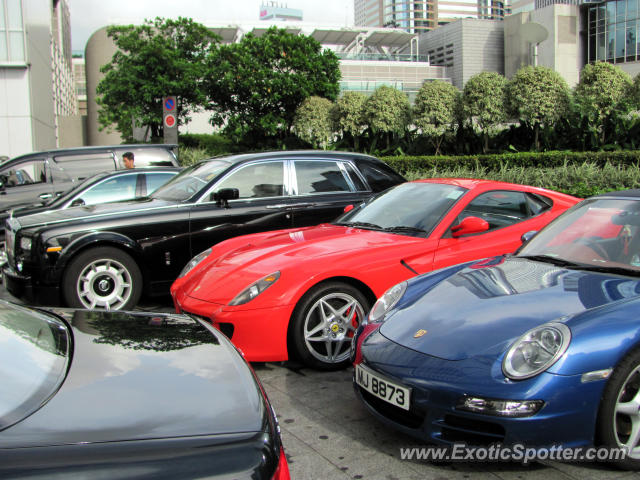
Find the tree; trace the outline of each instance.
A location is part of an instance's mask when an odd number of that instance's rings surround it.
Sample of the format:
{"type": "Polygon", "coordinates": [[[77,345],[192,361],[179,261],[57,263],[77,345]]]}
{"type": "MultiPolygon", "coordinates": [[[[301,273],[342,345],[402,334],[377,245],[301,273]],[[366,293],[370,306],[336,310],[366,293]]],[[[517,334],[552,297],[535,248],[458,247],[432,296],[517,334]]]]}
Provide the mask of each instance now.
{"type": "Polygon", "coordinates": [[[631,76],[615,65],[605,62],[597,62],[593,64],[587,64],[580,73],[580,82],[576,85],[574,96],[576,108],[583,125],[595,137],[597,146],[606,143],[607,131],[615,128],[616,121],[623,115],[629,113],[630,107],[627,101],[629,92],[632,86],[631,76]]]}
{"type": "Polygon", "coordinates": [[[506,93],[507,81],[505,77],[495,72],[482,72],[471,77],[464,86],[462,97],[462,111],[464,118],[468,119],[472,126],[479,129],[483,138],[483,153],[487,153],[490,129],[507,120],[507,112],[506,93]]]}
{"type": "Polygon", "coordinates": [[[534,146],[536,150],[540,149],[539,131],[541,127],[552,128],[555,123],[567,114],[570,106],[569,89],[565,80],[556,72],[549,68],[540,66],[535,67],[529,66],[520,69],[508,83],[507,88],[507,95],[509,107],[514,115],[518,118],[520,122],[533,130],[534,134],[534,146]]]}
{"type": "Polygon", "coordinates": [[[364,108],[364,117],[374,136],[373,144],[371,149],[373,150],[379,135],[385,136],[386,140],[387,151],[391,146],[392,138],[401,136],[405,134],[411,119],[411,107],[408,99],[406,95],[400,91],[394,88],[386,86],[381,86],[375,90],[373,94],[365,101],[364,108]]]}
{"type": "Polygon", "coordinates": [[[114,126],[125,137],[132,137],[132,121],[150,131],[153,137],[161,137],[162,115],[162,96],[175,95],[177,99],[177,120],[179,125],[189,120],[189,115],[206,104],[206,96],[201,87],[202,81],[206,74],[207,58],[215,51],[219,37],[202,25],[186,18],[166,19],[157,17],[154,21],[146,20],[141,26],[114,26],[108,28],[107,33],[114,41],[118,49],[109,64],[104,65],[101,70],[105,75],[98,85],[99,121],[103,128],[114,126]]]}
{"type": "Polygon", "coordinates": [[[459,100],[460,93],[456,87],[449,83],[440,80],[436,80],[431,82],[425,82],[421,87],[417,94],[414,109],[414,123],[421,130],[423,134],[429,137],[435,149],[435,155],[439,154],[442,141],[447,130],[451,128],[456,119],[456,106],[459,100]]]}
{"type": "Polygon", "coordinates": [[[366,122],[364,118],[364,106],[367,96],[361,92],[347,91],[336,101],[333,111],[333,120],[337,131],[341,134],[343,139],[351,139],[354,150],[358,151],[360,138],[366,128],[366,122]]]}
{"type": "Polygon", "coordinates": [[[338,83],[340,76],[339,61],[335,54],[328,50],[321,51],[321,44],[310,36],[289,34],[283,29],[272,27],[264,35],[257,37],[251,33],[246,34],[240,42],[220,47],[217,58],[210,63],[210,74],[206,87],[214,114],[210,120],[214,126],[225,126],[225,130],[235,138],[252,138],[256,141],[263,141],[275,137],[281,141],[290,131],[297,108],[307,98],[314,95],[334,101],[339,93],[338,83]]]}
{"type": "Polygon", "coordinates": [[[297,110],[293,123],[293,130],[297,137],[309,143],[315,148],[319,148],[326,149],[333,138],[334,134],[333,130],[332,111],[334,104],[330,100],[315,96],[313,96],[304,100],[297,110]]]}

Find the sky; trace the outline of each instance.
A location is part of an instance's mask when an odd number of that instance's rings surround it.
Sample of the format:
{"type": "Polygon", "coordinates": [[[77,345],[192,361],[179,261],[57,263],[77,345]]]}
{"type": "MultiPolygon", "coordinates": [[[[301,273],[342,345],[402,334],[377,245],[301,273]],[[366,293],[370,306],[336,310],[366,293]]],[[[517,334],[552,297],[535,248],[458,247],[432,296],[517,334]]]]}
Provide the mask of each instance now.
{"type": "MultiPolygon", "coordinates": [[[[221,25],[268,24],[259,20],[260,7],[264,4],[271,4],[272,0],[111,0],[107,1],[95,0],[68,0],[71,18],[72,38],[72,51],[83,51],[89,38],[96,30],[111,24],[140,24],[146,19],[152,19],[159,16],[167,18],[188,17],[207,26],[221,25]]],[[[353,25],[354,9],[354,0],[276,0],[276,5],[302,10],[303,14],[303,23],[324,27],[344,27],[353,25]]]]}

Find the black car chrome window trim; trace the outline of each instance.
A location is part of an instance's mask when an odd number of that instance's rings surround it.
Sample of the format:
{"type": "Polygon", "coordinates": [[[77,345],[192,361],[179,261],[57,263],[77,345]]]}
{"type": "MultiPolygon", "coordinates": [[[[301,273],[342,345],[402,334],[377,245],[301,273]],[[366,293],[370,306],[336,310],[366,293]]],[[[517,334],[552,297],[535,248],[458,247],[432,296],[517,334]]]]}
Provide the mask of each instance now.
{"type": "MultiPolygon", "coordinates": [[[[354,186],[354,192],[372,192],[373,190],[360,170],[354,162],[350,160],[342,160],[342,164],[349,164],[354,172],[362,182],[366,190],[359,190],[354,186]]],[[[353,183],[353,181],[347,169],[347,176],[353,183]]]]}
{"type": "Polygon", "coordinates": [[[290,196],[290,188],[288,170],[287,164],[290,162],[286,159],[280,158],[270,158],[268,159],[264,159],[246,162],[236,166],[233,169],[226,172],[223,177],[216,179],[214,184],[194,203],[195,205],[210,204],[217,204],[216,201],[207,200],[218,187],[218,185],[231,175],[247,167],[259,164],[270,163],[283,163],[283,180],[284,194],[280,196],[263,197],[253,198],[244,198],[233,200],[229,200],[229,205],[238,202],[246,202],[261,201],[271,199],[281,199],[290,196]]]}
{"type": "Polygon", "coordinates": [[[357,192],[343,164],[344,160],[340,159],[321,157],[315,158],[302,157],[291,159],[292,179],[293,190],[292,193],[293,196],[307,196],[330,195],[343,195],[346,193],[353,193],[357,192]],[[312,161],[317,162],[319,161],[330,162],[337,165],[350,189],[350,191],[315,192],[302,194],[299,193],[295,163],[298,161],[312,161]]]}

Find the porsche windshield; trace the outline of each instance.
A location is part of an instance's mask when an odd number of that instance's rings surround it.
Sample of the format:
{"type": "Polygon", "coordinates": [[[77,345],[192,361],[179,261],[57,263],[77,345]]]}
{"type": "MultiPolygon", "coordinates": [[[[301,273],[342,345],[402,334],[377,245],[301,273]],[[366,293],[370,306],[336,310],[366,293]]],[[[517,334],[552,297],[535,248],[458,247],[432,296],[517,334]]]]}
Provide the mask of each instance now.
{"type": "Polygon", "coordinates": [[[65,324],[55,317],[36,310],[22,307],[5,302],[0,303],[0,431],[18,422],[40,408],[58,389],[65,376],[69,359],[70,343],[70,335],[65,324]]]}
{"type": "Polygon", "coordinates": [[[230,166],[231,162],[221,159],[217,159],[201,162],[185,169],[165,184],[153,192],[150,196],[159,199],[179,202],[188,200],[196,194],[211,181],[230,166]]]}
{"type": "Polygon", "coordinates": [[[433,229],[447,212],[467,190],[461,187],[448,184],[413,182],[408,182],[386,191],[369,202],[354,209],[339,218],[335,223],[341,225],[348,225],[403,234],[425,236],[430,234],[433,229]]]}
{"type": "Polygon", "coordinates": [[[608,198],[596,198],[582,202],[558,218],[539,233],[518,252],[518,256],[533,257],[540,260],[567,266],[576,266],[589,269],[615,272],[619,270],[632,272],[637,275],[640,271],[640,199],[608,198]]]}

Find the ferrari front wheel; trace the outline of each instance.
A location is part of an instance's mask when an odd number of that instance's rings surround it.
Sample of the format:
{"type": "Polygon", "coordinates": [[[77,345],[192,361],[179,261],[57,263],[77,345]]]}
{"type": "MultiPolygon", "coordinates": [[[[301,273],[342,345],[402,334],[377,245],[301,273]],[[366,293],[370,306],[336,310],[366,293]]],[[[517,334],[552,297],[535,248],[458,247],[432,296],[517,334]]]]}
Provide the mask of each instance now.
{"type": "Polygon", "coordinates": [[[352,339],[358,326],[362,323],[370,308],[370,303],[360,290],[348,284],[341,282],[328,282],[314,287],[305,294],[297,306],[293,314],[291,335],[293,351],[301,361],[311,367],[326,370],[342,368],[348,366],[352,339]]]}
{"type": "Polygon", "coordinates": [[[625,469],[636,470],[640,469],[640,350],[636,350],[626,356],[614,370],[605,389],[602,399],[598,416],[598,439],[600,444],[607,447],[624,449],[627,453],[624,459],[613,460],[618,466],[625,469]]]}

